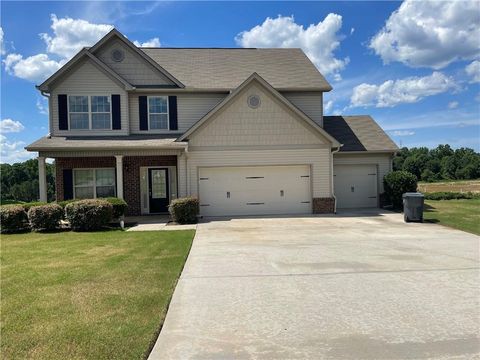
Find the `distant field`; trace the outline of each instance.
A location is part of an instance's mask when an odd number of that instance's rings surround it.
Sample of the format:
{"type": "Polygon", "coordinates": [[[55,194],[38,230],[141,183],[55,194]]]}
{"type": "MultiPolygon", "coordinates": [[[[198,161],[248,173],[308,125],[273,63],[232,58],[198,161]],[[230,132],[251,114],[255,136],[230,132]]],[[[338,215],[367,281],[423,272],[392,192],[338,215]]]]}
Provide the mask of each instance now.
{"type": "Polygon", "coordinates": [[[438,192],[480,192],[480,179],[475,180],[450,181],[441,182],[427,183],[422,182],[418,183],[418,190],[425,193],[438,192]]]}

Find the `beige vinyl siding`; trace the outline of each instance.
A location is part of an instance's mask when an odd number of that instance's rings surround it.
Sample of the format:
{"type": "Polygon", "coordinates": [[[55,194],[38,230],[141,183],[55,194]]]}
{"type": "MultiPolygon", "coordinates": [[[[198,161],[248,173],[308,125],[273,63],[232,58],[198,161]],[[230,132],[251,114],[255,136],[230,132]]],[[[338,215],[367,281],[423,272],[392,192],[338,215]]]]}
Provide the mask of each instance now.
{"type": "Polygon", "coordinates": [[[283,92],[282,95],[287,98],[290,102],[302,111],[313,120],[318,124],[323,127],[323,92],[283,92]]]}
{"type": "Polygon", "coordinates": [[[50,98],[50,114],[52,127],[51,131],[53,135],[61,136],[74,135],[88,136],[109,135],[128,135],[128,99],[126,91],[120,85],[101,70],[90,60],[84,60],[54,83],[50,98]],[[58,107],[58,94],[77,95],[107,95],[120,94],[121,118],[121,130],[59,130],[58,107]]]}
{"type": "Polygon", "coordinates": [[[321,149],[296,149],[274,150],[253,150],[209,151],[192,151],[187,154],[187,193],[194,196],[198,196],[198,167],[231,166],[260,166],[283,165],[309,165],[311,168],[312,191],[313,197],[331,197],[330,184],[331,179],[330,170],[330,153],[328,148],[321,149]]]}
{"type": "MultiPolygon", "coordinates": [[[[193,94],[175,94],[177,98],[178,131],[175,133],[183,133],[199,120],[207,113],[213,109],[228,94],[212,93],[195,93],[193,94]]],[[[139,133],[143,134],[148,133],[172,133],[168,131],[162,130],[140,131],[139,124],[139,105],[138,96],[164,96],[169,94],[161,93],[144,93],[140,94],[130,94],[129,98],[130,118],[130,125],[131,133],[139,133]]]]}
{"type": "Polygon", "coordinates": [[[258,145],[263,146],[282,145],[318,145],[327,143],[306,122],[281,103],[262,87],[252,83],[239,93],[236,98],[199,128],[190,136],[189,143],[191,147],[232,146],[253,146],[258,145]],[[248,106],[247,99],[253,95],[259,95],[261,103],[259,107],[254,109],[248,106]]]}
{"type": "Polygon", "coordinates": [[[174,85],[174,83],[165,76],[157,69],[138,54],[119,40],[111,40],[111,42],[106,44],[94,54],[132,85],[174,85]],[[120,62],[113,61],[111,57],[111,50],[118,49],[124,52],[124,59],[120,62]]]}
{"type": "Polygon", "coordinates": [[[378,184],[377,188],[380,194],[384,192],[383,183],[383,178],[386,174],[392,170],[392,154],[349,154],[335,153],[333,157],[333,161],[334,165],[343,165],[366,164],[371,164],[377,166],[378,174],[377,172],[378,184]]]}

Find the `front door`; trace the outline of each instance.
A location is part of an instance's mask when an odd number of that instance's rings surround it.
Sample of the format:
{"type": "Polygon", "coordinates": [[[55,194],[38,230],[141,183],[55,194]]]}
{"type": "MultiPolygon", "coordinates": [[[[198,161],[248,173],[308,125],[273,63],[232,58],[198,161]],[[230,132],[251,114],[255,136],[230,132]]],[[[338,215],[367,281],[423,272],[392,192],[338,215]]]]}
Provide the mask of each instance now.
{"type": "Polygon", "coordinates": [[[148,185],[149,189],[149,209],[150,213],[160,213],[168,211],[169,199],[169,193],[168,168],[150,168],[148,171],[149,177],[148,185]]]}

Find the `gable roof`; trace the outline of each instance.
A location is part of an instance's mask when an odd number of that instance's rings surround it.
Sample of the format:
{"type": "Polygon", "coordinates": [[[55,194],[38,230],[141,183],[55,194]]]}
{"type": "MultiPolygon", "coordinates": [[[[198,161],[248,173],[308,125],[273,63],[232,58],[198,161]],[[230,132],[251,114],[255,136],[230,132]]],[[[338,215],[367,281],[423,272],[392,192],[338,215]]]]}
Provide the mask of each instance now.
{"type": "Polygon", "coordinates": [[[145,53],[171,73],[175,75],[187,88],[199,89],[231,90],[236,88],[249,76],[253,73],[257,73],[276,89],[283,91],[289,90],[330,91],[332,87],[312,63],[301,49],[291,48],[259,49],[253,48],[139,48],[145,53]]]}
{"type": "Polygon", "coordinates": [[[236,98],[241,92],[241,91],[251,83],[255,81],[269,93],[271,94],[288,108],[303,121],[307,123],[313,130],[324,137],[332,143],[332,147],[339,147],[341,144],[333,137],[325,131],[325,130],[296,107],[288,100],[276,90],[265,80],[257,73],[253,73],[238,87],[214,108],[198,121],[182,135],[178,139],[178,141],[184,141],[217,113],[224,108],[236,98]]]}
{"type": "Polygon", "coordinates": [[[92,54],[112,38],[116,37],[128,46],[135,52],[137,53],[147,62],[179,87],[183,88],[184,85],[137,47],[132,43],[116,29],[113,29],[100,40],[91,48],[84,48],[52,75],[41,84],[36,87],[42,91],[48,91],[50,83],[51,84],[81,60],[86,57],[92,60],[97,66],[97,67],[116,80],[121,82],[125,87],[125,89],[130,90],[135,88],[126,80],[96,57],[92,54]]]}
{"type": "Polygon", "coordinates": [[[395,152],[399,150],[397,146],[375,121],[367,114],[362,116],[324,116],[323,120],[324,128],[328,133],[344,145],[340,148],[340,152],[355,152],[359,151],[388,152],[395,152]]]}

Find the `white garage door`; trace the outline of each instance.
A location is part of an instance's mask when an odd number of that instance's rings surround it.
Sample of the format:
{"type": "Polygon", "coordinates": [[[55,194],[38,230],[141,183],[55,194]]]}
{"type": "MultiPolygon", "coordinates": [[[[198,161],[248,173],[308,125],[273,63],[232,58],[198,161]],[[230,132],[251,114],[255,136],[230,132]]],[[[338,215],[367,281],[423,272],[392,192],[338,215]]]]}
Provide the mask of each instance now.
{"type": "Polygon", "coordinates": [[[311,213],[311,183],[309,166],[301,165],[297,166],[272,166],[250,167],[225,167],[199,168],[199,187],[200,213],[205,216],[251,215],[274,214],[296,214],[311,213]]]}
{"type": "Polygon", "coordinates": [[[334,165],[334,192],[337,199],[337,208],[352,208],[373,207],[377,207],[377,169],[376,165],[334,165]]]}

